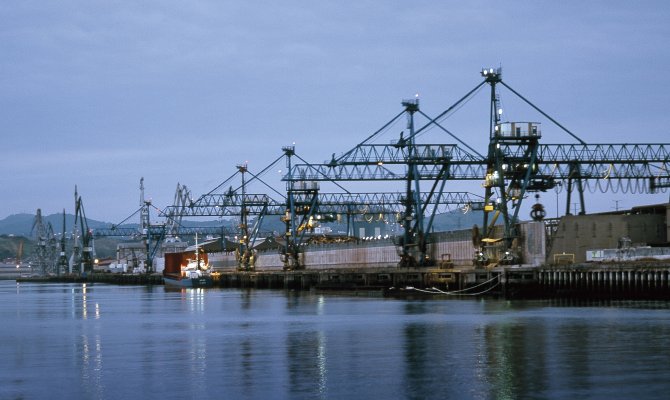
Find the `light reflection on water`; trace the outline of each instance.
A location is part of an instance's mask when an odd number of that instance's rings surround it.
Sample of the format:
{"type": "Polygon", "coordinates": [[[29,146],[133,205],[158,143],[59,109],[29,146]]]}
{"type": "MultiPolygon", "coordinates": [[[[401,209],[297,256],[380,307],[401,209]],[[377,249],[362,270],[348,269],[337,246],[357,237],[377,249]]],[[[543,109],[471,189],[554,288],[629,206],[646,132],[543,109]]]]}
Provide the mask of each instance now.
{"type": "Polygon", "coordinates": [[[0,343],[0,398],[223,398],[403,398],[506,399],[529,398],[656,398],[670,389],[670,306],[663,302],[613,302],[585,303],[540,301],[466,300],[436,300],[414,301],[337,297],[292,292],[219,289],[187,289],[168,291],[161,287],[55,284],[18,284],[0,281],[0,343]]]}

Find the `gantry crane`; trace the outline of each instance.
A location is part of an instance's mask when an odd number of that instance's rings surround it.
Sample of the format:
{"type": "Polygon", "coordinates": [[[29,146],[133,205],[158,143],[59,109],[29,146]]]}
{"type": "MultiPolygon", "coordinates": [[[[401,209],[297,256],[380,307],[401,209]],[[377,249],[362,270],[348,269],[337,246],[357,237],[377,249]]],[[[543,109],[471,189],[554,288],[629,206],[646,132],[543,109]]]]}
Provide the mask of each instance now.
{"type": "Polygon", "coordinates": [[[325,180],[346,181],[406,181],[406,201],[402,265],[424,265],[425,245],[424,207],[419,185],[419,181],[432,181],[431,188],[427,193],[440,195],[446,181],[480,181],[485,187],[483,233],[484,239],[493,235],[493,224],[501,219],[504,227],[503,244],[510,262],[518,262],[518,254],[512,247],[519,234],[517,227],[521,205],[527,193],[548,190],[560,184],[568,190],[566,213],[568,213],[572,194],[576,191],[580,197],[581,213],[585,213],[584,190],[650,192],[663,190],[670,186],[670,143],[643,144],[588,144],[567,129],[504,82],[501,69],[484,69],[481,73],[483,81],[435,118],[430,118],[418,108],[418,100],[403,101],[403,111],[358,145],[341,156],[323,164],[295,164],[283,179],[296,184],[309,184],[325,180]],[[491,87],[489,142],[487,154],[483,156],[439,123],[473,96],[487,83],[491,87]],[[502,85],[573,138],[578,143],[556,144],[540,144],[541,131],[539,122],[502,122],[500,116],[498,85],[502,85]],[[390,145],[372,144],[368,142],[403,115],[407,115],[409,135],[390,145]],[[417,144],[414,138],[431,127],[437,127],[452,137],[457,144],[417,144]],[[415,130],[414,116],[418,113],[429,119],[428,123],[415,130]]]}
{"type": "MultiPolygon", "coordinates": [[[[566,214],[574,191],[580,196],[581,213],[585,213],[584,191],[588,189],[604,191],[623,190],[645,192],[664,190],[670,186],[668,144],[588,144],[502,81],[502,69],[485,69],[480,72],[483,80],[434,119],[420,110],[418,98],[402,101],[403,110],[362,142],[340,156],[322,164],[310,164],[296,154],[294,146],[284,146],[282,155],[257,175],[250,173],[246,164],[237,166],[237,174],[242,174],[242,186],[223,193],[216,193],[230,178],[200,198],[168,208],[165,212],[172,220],[182,216],[239,216],[239,253],[243,254],[253,248],[253,239],[265,215],[281,215],[286,225],[285,265],[287,269],[300,268],[299,253],[310,219],[327,217],[331,214],[355,215],[360,206],[383,213],[395,212],[404,230],[400,242],[400,266],[430,265],[434,261],[428,258],[426,238],[440,204],[470,205],[484,210],[482,238],[494,240],[494,224],[499,223],[503,226],[502,247],[508,262],[519,262],[515,241],[519,236],[518,227],[520,208],[528,193],[545,191],[561,185],[567,190],[566,214]],[[490,88],[489,142],[487,152],[480,153],[442,125],[443,121],[488,84],[490,88]],[[507,89],[572,137],[577,143],[543,144],[540,122],[510,122],[501,120],[499,85],[507,89]],[[352,193],[340,184],[345,181],[396,181],[405,183],[402,192],[372,193],[352,193]],[[287,173],[282,179],[286,184],[286,195],[279,193],[258,177],[282,158],[286,157],[287,173]],[[447,182],[478,181],[484,188],[484,197],[446,191],[447,182]],[[376,144],[371,142],[404,116],[407,121],[405,129],[392,144],[376,144]],[[436,127],[451,137],[452,143],[421,144],[417,142],[418,135],[436,127]],[[282,197],[279,202],[264,194],[250,194],[246,192],[247,183],[257,179],[282,197]],[[343,193],[323,193],[319,182],[329,182],[340,188],[343,193]],[[251,214],[257,216],[255,228],[249,231],[248,218],[251,214]],[[416,115],[424,116],[429,122],[417,126],[416,115]],[[297,157],[303,164],[293,164],[292,157],[297,157]],[[247,172],[253,178],[245,182],[247,172]]],[[[240,269],[248,269],[252,266],[241,256],[240,269]]],[[[535,204],[533,216],[538,219],[543,215],[535,204]]]]}
{"type": "Polygon", "coordinates": [[[182,216],[187,215],[186,211],[193,203],[190,190],[185,185],[177,184],[173,205],[163,210],[156,208],[150,199],[146,199],[144,189],[144,178],[140,178],[140,191],[139,208],[119,223],[105,229],[95,229],[94,237],[111,237],[109,236],[135,238],[141,241],[145,249],[146,265],[145,272],[153,273],[153,261],[164,242],[179,242],[181,237],[199,235],[228,235],[234,231],[224,227],[205,226],[201,227],[186,227],[182,225],[182,216]],[[166,218],[163,223],[151,223],[151,209],[154,209],[158,216],[166,218]],[[126,222],[139,214],[139,222],[138,226],[128,226],[126,222]]]}
{"type": "MultiPolygon", "coordinates": [[[[254,270],[254,254],[253,249],[255,242],[261,231],[261,226],[265,215],[283,215],[284,203],[278,202],[265,194],[247,193],[247,184],[252,180],[257,180],[270,187],[257,175],[250,172],[247,164],[239,164],[234,174],[209,192],[194,200],[190,200],[187,204],[180,204],[167,207],[161,214],[175,220],[185,217],[239,217],[239,222],[235,231],[229,231],[225,233],[236,236],[236,251],[239,270],[254,270]],[[219,189],[234,179],[239,174],[241,178],[241,184],[237,189],[229,188],[225,193],[216,193],[219,189]],[[253,227],[249,227],[249,216],[256,216],[253,227]],[[245,178],[247,174],[253,175],[249,181],[245,178]]],[[[272,164],[264,169],[261,173],[266,171],[281,159],[281,157],[272,164]]]]}
{"type": "MultiPolygon", "coordinates": [[[[434,186],[430,192],[421,193],[415,190],[413,185],[409,190],[410,201],[407,192],[351,193],[325,174],[321,177],[334,183],[345,193],[322,193],[317,182],[301,180],[297,181],[287,180],[286,189],[286,196],[275,190],[284,201],[277,201],[265,194],[250,194],[245,191],[250,180],[257,180],[269,187],[259,176],[277,163],[281,156],[258,174],[252,174],[246,165],[237,165],[237,172],[210,192],[189,203],[188,207],[167,207],[164,214],[194,217],[209,216],[222,217],[235,216],[240,218],[238,238],[238,256],[239,268],[243,270],[253,269],[253,252],[254,242],[265,216],[280,216],[285,225],[285,244],[281,255],[286,269],[298,269],[302,268],[299,256],[307,234],[316,223],[333,221],[338,217],[347,216],[347,231],[351,235],[350,224],[354,217],[370,214],[396,215],[396,222],[407,224],[408,206],[411,214],[420,213],[425,216],[427,206],[433,206],[433,213],[425,229],[429,232],[435,213],[444,205],[456,205],[482,209],[484,203],[482,197],[470,193],[456,192],[441,192],[436,195],[434,186]],[[235,189],[231,186],[225,193],[215,193],[239,173],[242,178],[242,185],[235,189]],[[254,227],[250,230],[248,226],[248,218],[251,214],[256,217],[254,227]],[[245,174],[251,174],[253,179],[246,181],[245,174]],[[412,208],[416,201],[420,202],[420,208],[412,208]]],[[[303,162],[307,162],[296,154],[294,146],[286,146],[282,149],[289,172],[292,167],[292,158],[297,157],[303,162]]],[[[396,146],[396,152],[391,156],[399,162],[404,159],[397,153],[405,146],[396,146]]],[[[412,244],[400,246],[410,252],[412,244]]],[[[428,159],[425,155],[417,154],[416,158],[428,159]]],[[[422,249],[425,253],[425,242],[422,249]]],[[[416,235],[408,235],[411,239],[416,235]]]]}
{"type": "Polygon", "coordinates": [[[445,185],[433,185],[429,191],[421,192],[419,185],[420,169],[425,161],[436,163],[437,158],[448,150],[442,146],[417,146],[413,140],[413,114],[418,111],[418,99],[404,101],[405,110],[355,148],[336,159],[335,155],[326,166],[306,163],[297,165],[307,167],[294,176],[291,157],[295,155],[294,146],[283,148],[287,158],[288,174],[283,178],[287,183],[287,212],[283,219],[287,225],[287,242],[284,261],[286,269],[296,269],[301,267],[298,257],[306,230],[302,229],[313,218],[324,220],[324,216],[347,215],[348,232],[352,215],[363,215],[372,211],[381,214],[397,214],[397,221],[403,225],[404,234],[399,243],[400,249],[401,265],[409,266],[431,262],[426,258],[427,250],[424,232],[429,232],[439,205],[482,206],[484,200],[468,193],[443,191],[445,185]],[[351,193],[337,181],[354,180],[364,180],[370,170],[383,171],[390,180],[406,180],[405,192],[351,193]],[[405,113],[408,115],[409,140],[401,139],[391,147],[366,143],[405,113]],[[408,164],[408,174],[402,178],[385,167],[384,162],[388,164],[408,164]],[[346,193],[324,193],[320,191],[319,181],[330,181],[346,193]],[[345,179],[335,171],[339,166],[350,166],[360,169],[348,176],[356,179],[345,179]],[[424,218],[429,205],[433,206],[428,225],[424,227],[424,218]]]}
{"type": "MultiPolygon", "coordinates": [[[[426,235],[431,227],[425,225],[427,216],[430,226],[438,210],[435,206],[429,216],[427,212],[427,204],[449,203],[442,197],[446,195],[445,184],[450,177],[451,160],[455,157],[470,161],[474,166],[484,158],[472,149],[463,150],[456,145],[446,144],[417,144],[416,137],[419,132],[415,128],[415,114],[419,113],[425,116],[419,109],[419,99],[403,100],[404,111],[393,118],[378,130],[356,146],[339,157],[333,156],[330,162],[325,164],[296,164],[283,179],[294,185],[313,184],[320,181],[363,181],[368,180],[401,181],[405,183],[402,199],[403,209],[400,223],[403,227],[403,235],[399,243],[400,251],[400,266],[412,267],[422,265],[431,265],[435,261],[428,258],[426,235]],[[370,141],[386,129],[400,118],[406,115],[408,136],[401,132],[399,139],[392,144],[374,144],[370,141]],[[428,190],[422,190],[421,181],[432,180],[428,190]],[[435,176],[427,177],[426,171],[434,172],[435,176]]],[[[467,199],[462,205],[470,204],[472,199],[467,199]]],[[[433,120],[434,125],[440,126],[433,120]]]]}

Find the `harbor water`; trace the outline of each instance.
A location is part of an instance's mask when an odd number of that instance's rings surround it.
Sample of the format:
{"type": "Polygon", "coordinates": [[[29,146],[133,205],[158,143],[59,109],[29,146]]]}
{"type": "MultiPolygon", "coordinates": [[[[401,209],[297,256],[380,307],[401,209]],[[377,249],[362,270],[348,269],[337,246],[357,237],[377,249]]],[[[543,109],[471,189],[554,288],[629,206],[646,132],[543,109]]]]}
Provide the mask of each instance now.
{"type": "Polygon", "coordinates": [[[161,286],[118,286],[102,284],[19,283],[0,280],[0,399],[170,399],[174,398],[279,399],[658,399],[670,397],[670,303],[631,301],[576,302],[551,300],[513,301],[484,298],[407,300],[341,296],[277,290],[187,289],[172,291],[161,286]]]}

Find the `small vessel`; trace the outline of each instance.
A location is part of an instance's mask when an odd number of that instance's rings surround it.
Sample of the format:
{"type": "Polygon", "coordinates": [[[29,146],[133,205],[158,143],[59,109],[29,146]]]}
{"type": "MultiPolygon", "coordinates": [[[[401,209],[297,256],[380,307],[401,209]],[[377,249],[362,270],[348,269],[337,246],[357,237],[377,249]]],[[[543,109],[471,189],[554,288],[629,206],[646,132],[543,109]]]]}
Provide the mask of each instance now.
{"type": "Polygon", "coordinates": [[[163,278],[165,286],[175,287],[194,288],[213,287],[213,279],[211,275],[211,270],[208,264],[206,254],[200,254],[199,247],[196,235],[196,242],[194,251],[189,248],[182,252],[178,253],[165,253],[165,268],[163,272],[163,278]]]}

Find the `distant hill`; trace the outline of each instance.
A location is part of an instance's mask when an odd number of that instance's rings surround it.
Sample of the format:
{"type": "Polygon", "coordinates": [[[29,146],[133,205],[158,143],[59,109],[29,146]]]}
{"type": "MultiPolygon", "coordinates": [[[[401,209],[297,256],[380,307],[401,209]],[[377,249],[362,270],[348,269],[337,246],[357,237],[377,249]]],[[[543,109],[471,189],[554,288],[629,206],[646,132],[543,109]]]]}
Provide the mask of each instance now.
{"type": "MultiPolygon", "coordinates": [[[[22,236],[27,237],[31,235],[35,218],[34,214],[21,213],[11,215],[0,221],[0,234],[22,236]]],[[[63,232],[63,214],[52,214],[47,216],[43,216],[44,224],[51,223],[54,232],[63,232]]],[[[111,226],[111,223],[93,220],[87,218],[88,228],[95,229],[107,228],[111,226]]],[[[75,216],[71,214],[66,214],[66,232],[72,231],[75,216]]]]}
{"type": "MultiPolygon", "coordinates": [[[[35,218],[35,214],[22,213],[11,215],[0,221],[0,234],[30,237],[35,218]]],[[[42,218],[45,224],[50,223],[55,233],[63,232],[63,214],[51,214],[42,218]]],[[[220,226],[223,224],[229,225],[229,223],[218,221],[183,221],[182,225],[186,227],[199,227],[220,226]]],[[[87,224],[90,229],[107,229],[113,226],[113,223],[95,220],[87,218],[87,224]]],[[[65,223],[66,227],[65,231],[69,233],[72,229],[75,217],[73,214],[66,214],[66,219],[65,223]]],[[[126,228],[135,228],[139,226],[139,222],[120,225],[126,228]]]]}
{"type": "MultiPolygon", "coordinates": [[[[9,258],[14,259],[17,255],[19,243],[23,243],[23,260],[31,260],[34,256],[34,244],[35,246],[33,227],[35,216],[34,214],[23,213],[11,215],[4,219],[0,220],[0,261],[9,258]]],[[[116,256],[116,248],[119,238],[95,238],[95,245],[96,253],[99,258],[111,258],[116,256]]],[[[54,233],[59,234],[63,229],[63,214],[53,214],[42,217],[45,224],[51,223],[54,233]]],[[[112,225],[111,223],[87,219],[88,228],[95,229],[108,228],[112,225]]],[[[71,234],[75,216],[71,214],[66,214],[66,232],[71,234]]],[[[68,242],[68,246],[72,245],[68,242]]]]}
{"type": "Polygon", "coordinates": [[[483,221],[483,211],[472,211],[464,214],[462,211],[457,210],[450,212],[436,215],[433,224],[435,232],[451,231],[467,229],[471,229],[475,224],[481,228],[483,221]]]}
{"type": "MultiPolygon", "coordinates": [[[[0,259],[15,258],[19,247],[19,243],[23,242],[25,259],[29,258],[32,254],[34,245],[34,239],[31,234],[33,226],[35,215],[25,213],[12,215],[0,221],[0,259]]],[[[458,211],[436,215],[433,225],[433,232],[471,229],[476,224],[481,227],[484,214],[480,211],[464,213],[458,211]]],[[[95,242],[96,253],[101,258],[115,257],[116,247],[121,238],[109,237],[96,237],[95,242]]],[[[182,226],[189,227],[225,226],[230,227],[238,225],[232,220],[225,221],[183,221],[182,226]]],[[[284,231],[285,225],[278,218],[268,217],[264,220],[261,231],[266,232],[272,231],[280,233],[284,231]]],[[[43,217],[43,221],[51,224],[55,233],[60,233],[62,229],[62,214],[54,214],[43,217]]],[[[88,219],[88,226],[92,229],[106,229],[112,227],[112,223],[88,219]]],[[[66,213],[66,233],[71,233],[74,221],[74,215],[66,213]]],[[[346,230],[346,225],[340,224],[327,224],[332,227],[334,232],[346,230]]],[[[137,228],[139,223],[121,225],[127,228],[137,228]]]]}
{"type": "MultiPolygon", "coordinates": [[[[460,211],[453,212],[436,215],[433,224],[434,231],[439,232],[473,228],[474,224],[482,225],[483,215],[481,211],[475,211],[464,214],[460,211]]],[[[10,235],[30,237],[36,215],[24,213],[11,215],[4,219],[0,220],[0,235],[10,235]]],[[[232,221],[182,221],[182,225],[186,227],[196,227],[219,226],[223,225],[230,226],[237,225],[232,221]]],[[[45,224],[50,223],[55,233],[63,232],[63,214],[52,214],[41,217],[45,224]]],[[[262,231],[273,231],[280,232],[284,231],[284,225],[278,218],[266,217],[263,223],[262,231]]],[[[90,219],[87,219],[88,227],[94,230],[111,228],[113,223],[90,219]]],[[[65,232],[72,232],[72,226],[74,222],[74,215],[65,213],[65,232]]],[[[121,225],[126,228],[137,228],[139,223],[121,225]]]]}
{"type": "MultiPolygon", "coordinates": [[[[14,261],[19,254],[19,248],[23,246],[21,258],[24,262],[34,261],[35,257],[35,239],[22,236],[12,236],[0,234],[0,261],[5,262],[8,260],[14,261]]],[[[108,258],[115,258],[117,245],[122,240],[112,237],[95,238],[95,245],[96,257],[103,259],[108,258]]],[[[69,240],[66,245],[67,253],[71,253],[71,243],[69,240]]]]}
{"type": "MultiPolygon", "coordinates": [[[[23,247],[23,260],[30,260],[34,255],[34,237],[33,226],[35,218],[34,214],[21,213],[8,216],[0,221],[0,260],[16,258],[21,242],[23,247]]],[[[118,237],[95,237],[95,245],[96,255],[100,258],[115,258],[117,244],[125,239],[118,237]]],[[[52,214],[41,218],[45,224],[51,223],[52,228],[56,234],[63,232],[63,214],[52,214]]],[[[223,225],[230,226],[235,224],[229,221],[182,221],[182,225],[186,227],[198,227],[219,226],[223,225]]],[[[87,224],[90,229],[109,229],[114,224],[87,218],[87,224]]],[[[65,230],[68,235],[72,232],[75,216],[71,214],[65,214],[65,230]]],[[[138,228],[138,223],[120,225],[124,228],[138,228]]],[[[68,240],[67,246],[72,245],[68,240]]]]}
{"type": "MultiPolygon", "coordinates": [[[[460,211],[446,213],[435,215],[434,226],[434,231],[448,231],[472,228],[474,224],[481,225],[483,220],[483,212],[479,211],[469,212],[465,214],[460,211]]],[[[11,235],[29,237],[33,227],[35,214],[22,213],[8,216],[0,221],[0,235],[11,235]]],[[[181,224],[186,227],[207,227],[224,225],[229,227],[237,225],[234,221],[192,221],[184,220],[181,224]]],[[[63,229],[62,214],[52,214],[43,217],[44,224],[51,223],[54,232],[59,234],[63,229]]],[[[266,217],[261,230],[283,232],[284,225],[278,218],[266,217]]],[[[109,222],[87,219],[89,229],[109,229],[113,224],[109,222]]],[[[71,214],[66,214],[66,232],[72,232],[75,216],[71,214]]],[[[122,224],[122,227],[133,228],[139,227],[138,223],[122,224]]]]}
{"type": "Polygon", "coordinates": [[[20,236],[14,236],[0,235],[0,261],[4,261],[10,259],[13,261],[19,256],[19,250],[22,246],[21,256],[22,260],[28,259],[33,252],[33,242],[30,240],[20,236]]]}

